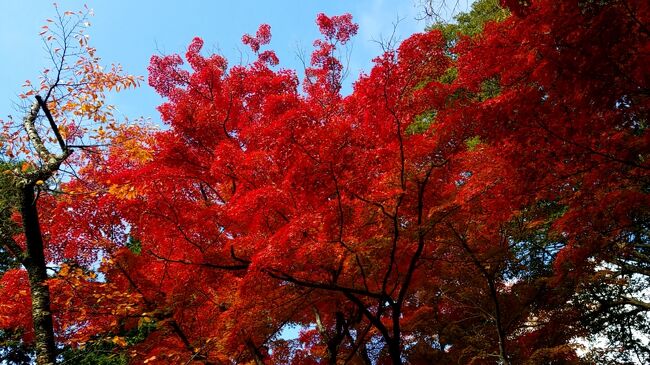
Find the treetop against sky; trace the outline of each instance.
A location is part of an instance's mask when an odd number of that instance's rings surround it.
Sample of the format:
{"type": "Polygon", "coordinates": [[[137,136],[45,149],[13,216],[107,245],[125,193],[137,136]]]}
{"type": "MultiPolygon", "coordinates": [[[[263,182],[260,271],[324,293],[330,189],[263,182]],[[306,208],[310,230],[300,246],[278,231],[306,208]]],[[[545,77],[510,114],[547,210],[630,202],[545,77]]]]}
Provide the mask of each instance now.
{"type": "MultiPolygon", "coordinates": [[[[425,22],[420,20],[421,8],[416,0],[306,1],[289,0],[273,1],[189,1],[181,4],[175,1],[84,1],[74,0],[59,2],[61,10],[80,10],[86,5],[95,11],[95,16],[90,17],[92,42],[105,62],[119,62],[129,73],[146,76],[149,59],[153,54],[169,54],[183,51],[195,35],[204,39],[205,51],[222,53],[232,64],[250,62],[255,57],[241,42],[242,34],[254,32],[260,24],[265,23],[271,26],[273,34],[271,48],[275,50],[283,68],[302,70],[304,66],[297,55],[302,52],[308,58],[313,47],[311,42],[318,37],[318,30],[314,23],[317,13],[332,15],[351,13],[359,26],[359,33],[352,42],[349,64],[349,75],[344,82],[344,90],[349,93],[351,84],[362,70],[368,72],[373,58],[381,54],[381,48],[375,41],[389,38],[393,32],[393,25],[399,18],[399,25],[394,35],[398,40],[425,29],[425,22]]],[[[0,63],[0,105],[5,114],[16,114],[16,86],[33,77],[33,71],[46,67],[49,61],[37,33],[45,20],[52,17],[54,10],[50,2],[33,0],[21,1],[5,1],[0,16],[0,49],[4,50],[0,63]]],[[[118,105],[120,112],[129,117],[145,116],[158,120],[156,108],[162,100],[146,83],[137,91],[112,96],[111,101],[118,105]]],[[[459,9],[467,7],[469,0],[460,0],[459,9]]]]}

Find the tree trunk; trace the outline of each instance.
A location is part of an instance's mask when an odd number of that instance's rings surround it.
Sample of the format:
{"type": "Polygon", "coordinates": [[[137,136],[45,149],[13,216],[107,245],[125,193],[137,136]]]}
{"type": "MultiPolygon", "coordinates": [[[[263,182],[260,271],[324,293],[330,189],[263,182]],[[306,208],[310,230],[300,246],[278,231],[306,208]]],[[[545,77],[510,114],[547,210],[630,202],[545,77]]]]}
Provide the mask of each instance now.
{"type": "Polygon", "coordinates": [[[394,365],[402,365],[400,337],[397,338],[393,338],[387,341],[387,343],[389,355],[391,359],[391,363],[394,365]]]}
{"type": "Polygon", "coordinates": [[[260,352],[258,348],[251,339],[246,339],[245,343],[248,348],[251,355],[256,365],[265,365],[264,358],[263,354],[260,352]]]}
{"type": "Polygon", "coordinates": [[[56,360],[56,348],[54,339],[53,320],[50,305],[50,294],[47,282],[47,275],[43,241],[39,221],[33,183],[21,187],[21,196],[20,207],[24,233],[26,240],[26,256],[23,264],[28,273],[31,293],[32,307],[32,315],[35,338],[36,364],[41,365],[54,365],[56,360]]]}
{"type": "Polygon", "coordinates": [[[498,338],[499,352],[500,363],[504,365],[510,365],[506,348],[506,337],[505,332],[503,328],[501,316],[501,311],[496,286],[493,280],[488,278],[487,279],[491,295],[495,308],[495,321],[498,338]]]}
{"type": "Polygon", "coordinates": [[[359,351],[359,355],[362,360],[364,365],[372,365],[372,362],[369,355],[365,344],[362,344],[359,351]]]}

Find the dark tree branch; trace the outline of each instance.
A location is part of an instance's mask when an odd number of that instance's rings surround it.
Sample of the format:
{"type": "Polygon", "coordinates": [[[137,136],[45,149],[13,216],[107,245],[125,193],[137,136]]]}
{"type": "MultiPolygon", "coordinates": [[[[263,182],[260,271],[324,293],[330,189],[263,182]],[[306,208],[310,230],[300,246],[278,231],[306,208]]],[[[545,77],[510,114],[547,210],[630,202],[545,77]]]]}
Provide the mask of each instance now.
{"type": "Polygon", "coordinates": [[[186,260],[176,259],[172,259],[161,256],[157,254],[151,250],[149,250],[148,253],[157,259],[163,261],[172,263],[176,263],[186,265],[206,267],[211,269],[228,270],[244,270],[249,267],[250,263],[246,263],[227,265],[216,264],[208,262],[203,262],[199,263],[186,260]]]}
{"type": "Polygon", "coordinates": [[[35,97],[44,113],[57,140],[62,151],[65,152],[68,148],[64,140],[61,135],[59,130],[48,107],[46,102],[40,95],[36,95],[35,97]]]}

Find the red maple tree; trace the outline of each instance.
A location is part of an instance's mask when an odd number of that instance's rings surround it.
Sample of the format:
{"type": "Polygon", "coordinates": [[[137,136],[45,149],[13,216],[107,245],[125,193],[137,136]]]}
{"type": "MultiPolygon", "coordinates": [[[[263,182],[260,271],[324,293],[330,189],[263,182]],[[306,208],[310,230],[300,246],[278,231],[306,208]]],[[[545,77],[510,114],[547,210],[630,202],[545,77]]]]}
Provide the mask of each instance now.
{"type": "Polygon", "coordinates": [[[276,54],[263,48],[272,40],[268,24],[241,39],[258,57],[250,65],[229,67],[224,57],[201,55],[202,39],[193,39],[183,59],[178,55],[151,58],[149,82],[166,101],[159,109],[167,130],[124,129],[116,138],[128,139],[87,163],[82,178],[65,185],[66,192],[85,193],[82,199],[47,199],[47,238],[70,246],[70,259],[83,266],[78,250],[101,247],[103,279],[98,282],[71,267],[58,276],[60,302],[77,309],[56,308],[59,322],[75,330],[61,335],[70,343],[82,344],[107,335],[137,363],[268,363],[513,364],[586,363],[576,355],[574,340],[598,332],[594,324],[615,312],[623,318],[650,310],[641,293],[630,291],[632,279],[648,278],[648,97],[649,5],[642,1],[589,2],[542,0],[504,3],[514,14],[499,22],[487,22],[481,34],[459,37],[452,45],[438,29],[414,35],[376,59],[371,71],[357,80],[350,96],[340,94],[343,66],[335,56],[358,30],[349,15],[316,17],[321,34],[301,84],[295,71],[279,68],[276,54]],[[125,333],[147,327],[145,338],[132,342],[125,333]],[[295,341],[282,335],[290,325],[301,329],[295,341]]]}

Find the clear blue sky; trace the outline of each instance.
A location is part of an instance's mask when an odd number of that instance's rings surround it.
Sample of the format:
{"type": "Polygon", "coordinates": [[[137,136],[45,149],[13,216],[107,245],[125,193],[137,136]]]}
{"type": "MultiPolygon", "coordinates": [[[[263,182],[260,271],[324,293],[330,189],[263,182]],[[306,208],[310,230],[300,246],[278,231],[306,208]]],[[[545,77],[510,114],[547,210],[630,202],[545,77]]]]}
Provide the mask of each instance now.
{"type": "MultiPolygon", "coordinates": [[[[243,33],[254,33],[260,23],[271,24],[273,38],[270,47],[278,54],[282,68],[303,69],[295,54],[300,47],[310,55],[313,41],[319,34],[314,19],[320,11],[332,16],[350,12],[360,27],[358,35],[353,40],[349,74],[344,91],[349,92],[351,84],[362,70],[369,70],[372,59],[381,53],[379,46],[373,41],[391,35],[396,18],[401,18],[396,34],[401,40],[424,29],[425,23],[416,19],[420,11],[417,0],[274,0],[215,1],[129,0],[98,1],[59,0],[60,10],[79,10],[86,4],[95,11],[90,29],[91,43],[105,63],[121,63],[127,73],[146,76],[146,68],[152,54],[183,53],[192,38],[198,36],[205,40],[204,52],[218,51],[229,59],[230,64],[239,63],[241,54],[248,49],[240,43],[243,33]]],[[[38,33],[45,20],[54,16],[52,2],[40,0],[0,0],[2,4],[0,18],[0,120],[10,114],[19,117],[14,105],[21,86],[26,79],[36,80],[39,71],[49,64],[38,33]]],[[[114,96],[109,101],[117,106],[122,115],[132,118],[140,116],[151,117],[154,122],[159,120],[155,107],[162,101],[145,82],[141,88],[114,96]]]]}

